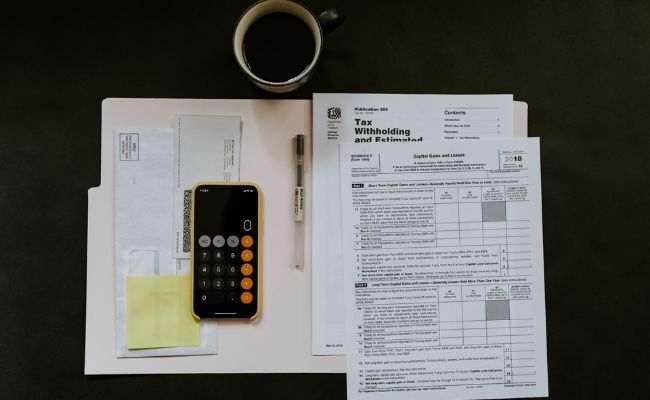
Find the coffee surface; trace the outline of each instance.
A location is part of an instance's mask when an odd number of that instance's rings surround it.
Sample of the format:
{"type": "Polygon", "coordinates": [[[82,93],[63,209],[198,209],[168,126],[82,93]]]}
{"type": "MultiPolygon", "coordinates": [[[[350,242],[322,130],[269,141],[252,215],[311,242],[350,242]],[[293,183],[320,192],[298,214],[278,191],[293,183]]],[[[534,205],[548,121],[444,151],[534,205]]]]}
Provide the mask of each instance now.
{"type": "Polygon", "coordinates": [[[300,19],[292,15],[284,13],[271,13],[260,18],[251,25],[244,38],[244,53],[250,69],[257,76],[265,80],[276,82],[283,82],[300,74],[312,62],[315,52],[315,43],[313,35],[308,26],[300,19]]]}

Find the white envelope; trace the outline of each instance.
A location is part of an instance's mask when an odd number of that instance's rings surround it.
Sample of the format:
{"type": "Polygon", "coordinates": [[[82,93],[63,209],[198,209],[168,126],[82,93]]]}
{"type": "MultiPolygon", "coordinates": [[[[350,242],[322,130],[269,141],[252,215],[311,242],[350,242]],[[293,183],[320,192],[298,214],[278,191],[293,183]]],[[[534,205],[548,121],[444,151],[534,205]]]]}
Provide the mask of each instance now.
{"type": "Polygon", "coordinates": [[[127,348],[126,282],[128,275],[172,275],[189,272],[181,269],[172,255],[169,238],[172,228],[174,206],[173,201],[173,165],[174,133],[173,129],[119,129],[114,131],[115,161],[115,277],[116,312],[115,316],[116,344],[116,353],[118,357],[139,357],[212,354],[217,354],[217,330],[215,322],[200,322],[201,344],[196,347],[175,347],[133,350],[127,348]]]}

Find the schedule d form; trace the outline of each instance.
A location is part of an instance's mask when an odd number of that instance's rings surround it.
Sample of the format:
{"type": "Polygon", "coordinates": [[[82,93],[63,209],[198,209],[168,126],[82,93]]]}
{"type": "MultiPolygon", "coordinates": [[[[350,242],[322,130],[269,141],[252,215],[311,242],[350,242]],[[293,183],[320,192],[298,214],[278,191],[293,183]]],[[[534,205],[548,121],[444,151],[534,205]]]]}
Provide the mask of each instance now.
{"type": "Polygon", "coordinates": [[[483,399],[548,396],[547,377],[539,140],[535,138],[455,142],[450,141],[407,144],[340,145],[340,164],[346,321],[347,374],[348,399],[483,399]]]}

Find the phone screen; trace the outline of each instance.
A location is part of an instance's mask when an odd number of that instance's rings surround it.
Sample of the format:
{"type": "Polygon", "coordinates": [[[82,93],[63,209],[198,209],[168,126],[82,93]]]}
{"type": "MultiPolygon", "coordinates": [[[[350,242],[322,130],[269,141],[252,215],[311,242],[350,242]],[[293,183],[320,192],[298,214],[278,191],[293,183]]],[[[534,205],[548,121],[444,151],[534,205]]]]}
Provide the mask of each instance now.
{"type": "Polygon", "coordinates": [[[193,236],[193,297],[194,313],[200,318],[252,318],[257,312],[259,276],[259,235],[258,216],[259,194],[257,188],[252,185],[229,185],[205,184],[196,187],[194,193],[193,236]]]}

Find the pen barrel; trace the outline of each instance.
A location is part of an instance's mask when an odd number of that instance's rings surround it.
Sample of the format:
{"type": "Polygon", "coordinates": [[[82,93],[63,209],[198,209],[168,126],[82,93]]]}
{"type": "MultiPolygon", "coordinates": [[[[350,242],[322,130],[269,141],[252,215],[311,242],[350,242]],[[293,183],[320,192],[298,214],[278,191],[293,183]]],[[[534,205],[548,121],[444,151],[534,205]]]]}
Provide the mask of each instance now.
{"type": "Polygon", "coordinates": [[[302,222],[304,218],[304,188],[301,186],[297,186],[294,191],[294,222],[302,222]]]}

